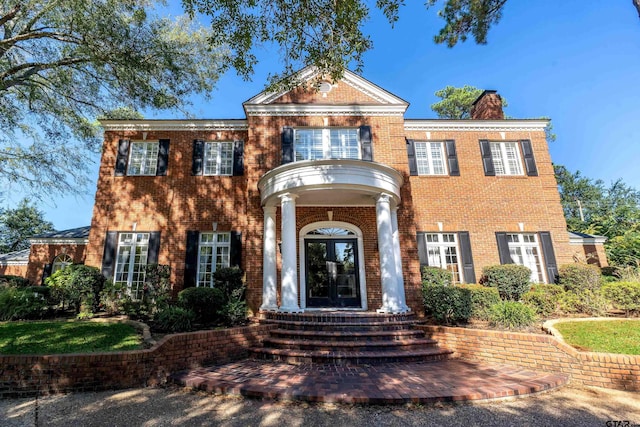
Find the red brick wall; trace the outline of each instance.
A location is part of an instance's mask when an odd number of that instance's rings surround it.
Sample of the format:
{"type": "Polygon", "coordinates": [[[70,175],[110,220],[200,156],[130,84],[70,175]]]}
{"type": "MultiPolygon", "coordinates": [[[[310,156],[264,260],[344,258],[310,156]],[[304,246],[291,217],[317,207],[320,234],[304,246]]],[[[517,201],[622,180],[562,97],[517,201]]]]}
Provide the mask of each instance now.
{"type": "Polygon", "coordinates": [[[0,275],[11,275],[23,277],[27,277],[27,271],[28,265],[0,265],[0,275]]]}
{"type": "Polygon", "coordinates": [[[256,325],[246,327],[169,335],[164,338],[155,346],[148,350],[106,353],[31,356],[25,355],[0,355],[0,398],[7,397],[34,395],[38,391],[45,394],[68,392],[91,391],[159,385],[165,382],[169,374],[184,369],[215,363],[223,363],[247,357],[249,348],[260,344],[274,326],[270,325],[256,325]]]}
{"type": "Polygon", "coordinates": [[[85,262],[87,250],[87,245],[83,244],[32,244],[29,259],[28,269],[26,275],[27,279],[34,284],[38,285],[42,283],[43,268],[47,264],[52,264],[56,257],[64,253],[68,254],[72,259],[74,263],[81,263],[85,262]]]}
{"type": "Polygon", "coordinates": [[[584,352],[579,351],[559,341],[555,337],[547,335],[433,326],[419,326],[431,338],[437,340],[441,346],[454,351],[454,356],[494,363],[502,363],[550,372],[568,374],[571,382],[588,386],[595,386],[616,389],[640,391],[640,356],[584,352]]]}

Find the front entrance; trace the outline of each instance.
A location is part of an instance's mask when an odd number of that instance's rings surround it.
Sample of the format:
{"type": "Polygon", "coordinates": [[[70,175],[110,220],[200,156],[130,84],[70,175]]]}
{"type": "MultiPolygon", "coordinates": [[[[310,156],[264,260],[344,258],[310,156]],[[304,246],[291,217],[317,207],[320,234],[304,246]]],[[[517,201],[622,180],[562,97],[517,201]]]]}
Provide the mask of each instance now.
{"type": "Polygon", "coordinates": [[[304,239],[306,282],[306,299],[308,307],[338,307],[361,308],[361,303],[358,268],[359,264],[357,239],[339,238],[304,239]]]}

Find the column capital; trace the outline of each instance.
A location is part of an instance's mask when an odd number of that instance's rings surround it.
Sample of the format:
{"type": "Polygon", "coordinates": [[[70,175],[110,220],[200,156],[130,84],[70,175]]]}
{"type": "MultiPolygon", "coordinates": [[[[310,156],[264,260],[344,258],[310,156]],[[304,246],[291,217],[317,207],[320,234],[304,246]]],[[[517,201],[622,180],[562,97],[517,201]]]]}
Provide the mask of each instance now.
{"type": "Polygon", "coordinates": [[[298,195],[293,193],[286,193],[278,196],[280,199],[282,204],[283,203],[294,201],[298,198],[298,195]]]}
{"type": "Polygon", "coordinates": [[[275,214],[277,210],[277,207],[275,206],[263,206],[263,209],[264,213],[269,214],[275,214]]]}
{"type": "Polygon", "coordinates": [[[392,195],[391,195],[387,193],[379,193],[375,198],[377,203],[390,203],[392,199],[392,195]]]}

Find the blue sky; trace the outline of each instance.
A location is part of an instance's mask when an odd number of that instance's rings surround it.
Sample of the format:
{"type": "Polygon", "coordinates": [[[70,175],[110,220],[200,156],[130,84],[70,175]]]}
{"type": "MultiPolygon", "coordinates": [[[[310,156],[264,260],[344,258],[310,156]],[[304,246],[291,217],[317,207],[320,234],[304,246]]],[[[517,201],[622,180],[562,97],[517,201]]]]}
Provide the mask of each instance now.
{"type": "MultiPolygon", "coordinates": [[[[549,147],[553,161],[593,179],[601,179],[607,184],[619,178],[635,188],[640,188],[640,107],[640,20],[630,1],[605,2],[569,0],[508,1],[500,24],[490,29],[487,45],[477,45],[470,40],[451,49],[433,42],[433,37],[442,25],[435,9],[425,12],[423,2],[409,0],[400,13],[400,18],[393,30],[376,11],[366,28],[375,47],[366,56],[362,76],[411,103],[406,118],[435,118],[430,105],[438,100],[433,93],[447,85],[460,86],[467,84],[486,89],[495,89],[510,102],[505,113],[514,118],[551,117],[557,138],[549,147]]],[[[244,118],[242,102],[263,90],[267,74],[282,70],[277,52],[265,49],[258,53],[260,62],[251,83],[243,81],[232,73],[223,76],[210,101],[196,97],[190,114],[199,118],[244,118]]],[[[92,182],[85,198],[70,197],[48,202],[39,206],[58,230],[90,225],[99,157],[92,168],[92,182]]],[[[146,113],[147,118],[182,118],[177,112],[146,113]]],[[[6,202],[13,203],[20,199],[21,194],[11,194],[6,202]]]]}

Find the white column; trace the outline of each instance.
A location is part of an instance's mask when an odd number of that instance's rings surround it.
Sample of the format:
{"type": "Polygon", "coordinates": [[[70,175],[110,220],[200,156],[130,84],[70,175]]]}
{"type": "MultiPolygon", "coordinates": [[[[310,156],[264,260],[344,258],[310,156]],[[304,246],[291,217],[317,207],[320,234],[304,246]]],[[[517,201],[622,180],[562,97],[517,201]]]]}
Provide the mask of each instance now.
{"type": "Polygon", "coordinates": [[[282,245],[282,273],[281,296],[281,305],[279,310],[283,312],[300,312],[298,301],[297,259],[296,252],[296,208],[295,201],[296,195],[287,193],[281,196],[281,209],[282,213],[281,217],[282,245]]]}
{"type": "Polygon", "coordinates": [[[276,293],[277,289],[276,252],[276,225],[275,221],[276,211],[276,207],[264,207],[264,222],[263,245],[263,288],[262,303],[260,310],[272,311],[277,310],[277,297],[276,293]]]}
{"type": "Polygon", "coordinates": [[[394,251],[392,224],[391,216],[390,203],[391,196],[382,192],[378,197],[376,201],[376,216],[378,239],[378,247],[380,259],[380,271],[383,305],[377,311],[383,313],[398,313],[402,311],[399,299],[397,281],[396,265],[394,251]]]}
{"type": "Polygon", "coordinates": [[[402,312],[407,312],[412,310],[406,305],[406,300],[403,273],[400,245],[400,239],[398,221],[398,208],[396,205],[391,211],[394,254],[396,269],[399,304],[402,312]]]}

